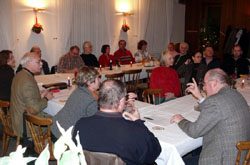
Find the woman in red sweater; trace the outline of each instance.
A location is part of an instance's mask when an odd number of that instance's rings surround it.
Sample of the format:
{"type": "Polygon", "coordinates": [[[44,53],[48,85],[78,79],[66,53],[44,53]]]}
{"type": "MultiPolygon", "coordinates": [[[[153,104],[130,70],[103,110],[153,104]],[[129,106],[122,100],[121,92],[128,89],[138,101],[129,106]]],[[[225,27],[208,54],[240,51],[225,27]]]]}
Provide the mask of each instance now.
{"type": "Polygon", "coordinates": [[[177,73],[174,69],[170,68],[173,64],[174,60],[173,56],[167,51],[165,51],[161,56],[160,62],[160,66],[154,69],[152,72],[150,80],[150,88],[157,89],[161,89],[163,90],[161,94],[161,103],[167,101],[176,97],[179,97],[180,93],[180,83],[179,78],[177,73]]]}
{"type": "Polygon", "coordinates": [[[110,54],[110,46],[108,45],[103,45],[101,51],[103,53],[99,58],[99,63],[101,66],[102,67],[109,67],[110,65],[110,60],[112,61],[112,65],[116,65],[115,63],[114,56],[110,54]]]}

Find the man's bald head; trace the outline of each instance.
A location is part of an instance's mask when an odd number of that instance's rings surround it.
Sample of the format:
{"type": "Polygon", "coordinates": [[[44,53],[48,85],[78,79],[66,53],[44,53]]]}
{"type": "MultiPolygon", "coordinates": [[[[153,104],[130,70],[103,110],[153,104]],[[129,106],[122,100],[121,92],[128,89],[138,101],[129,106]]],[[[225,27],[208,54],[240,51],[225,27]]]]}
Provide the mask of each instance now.
{"type": "Polygon", "coordinates": [[[41,59],[41,50],[39,46],[33,46],[30,51],[30,52],[34,52],[38,54],[41,59]]]}
{"type": "Polygon", "coordinates": [[[98,100],[98,104],[100,108],[107,109],[116,109],[118,106],[121,99],[126,96],[126,89],[124,85],[121,81],[117,80],[105,80],[100,87],[100,91],[98,100]]]}
{"type": "Polygon", "coordinates": [[[215,69],[210,70],[205,74],[208,74],[208,77],[211,81],[211,79],[215,79],[222,84],[228,84],[229,77],[228,76],[222,69],[217,68],[215,69]]]}

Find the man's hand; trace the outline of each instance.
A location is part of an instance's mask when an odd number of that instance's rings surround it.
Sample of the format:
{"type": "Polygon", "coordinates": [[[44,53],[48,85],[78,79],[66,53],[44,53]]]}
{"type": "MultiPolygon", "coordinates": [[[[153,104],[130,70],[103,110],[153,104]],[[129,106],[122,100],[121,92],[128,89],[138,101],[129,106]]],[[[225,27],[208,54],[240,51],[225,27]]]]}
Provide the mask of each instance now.
{"type": "Polygon", "coordinates": [[[47,92],[47,94],[43,97],[45,97],[49,100],[51,100],[53,97],[53,93],[51,92],[47,92]]]}
{"type": "Polygon", "coordinates": [[[175,115],[171,118],[170,123],[177,123],[177,124],[182,120],[185,118],[182,116],[183,115],[177,114],[175,115]]]}
{"type": "Polygon", "coordinates": [[[193,83],[188,83],[187,86],[189,87],[186,88],[186,92],[190,92],[191,93],[200,100],[200,99],[204,98],[203,97],[200,92],[196,82],[194,78],[192,78],[193,83]]]}
{"type": "Polygon", "coordinates": [[[188,65],[191,61],[191,59],[187,59],[185,62],[185,65],[188,65]]]}
{"type": "Polygon", "coordinates": [[[127,94],[128,98],[128,100],[126,101],[130,102],[128,101],[133,101],[137,98],[137,94],[131,92],[127,94]]]}
{"type": "Polygon", "coordinates": [[[138,109],[136,108],[133,109],[135,110],[131,113],[125,111],[123,114],[123,116],[125,116],[127,120],[134,121],[138,120],[139,118],[140,120],[140,115],[138,109]]]}
{"type": "Polygon", "coordinates": [[[40,90],[40,93],[42,99],[48,92],[49,92],[46,88],[45,90],[40,90]]]}

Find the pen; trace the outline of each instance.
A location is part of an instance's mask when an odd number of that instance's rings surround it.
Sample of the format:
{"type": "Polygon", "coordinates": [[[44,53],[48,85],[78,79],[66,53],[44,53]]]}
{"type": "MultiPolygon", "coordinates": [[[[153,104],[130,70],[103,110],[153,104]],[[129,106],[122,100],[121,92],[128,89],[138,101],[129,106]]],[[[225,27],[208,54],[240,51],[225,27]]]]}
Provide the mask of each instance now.
{"type": "Polygon", "coordinates": [[[150,120],[154,120],[152,118],[148,117],[144,117],[144,118],[150,120]]]}

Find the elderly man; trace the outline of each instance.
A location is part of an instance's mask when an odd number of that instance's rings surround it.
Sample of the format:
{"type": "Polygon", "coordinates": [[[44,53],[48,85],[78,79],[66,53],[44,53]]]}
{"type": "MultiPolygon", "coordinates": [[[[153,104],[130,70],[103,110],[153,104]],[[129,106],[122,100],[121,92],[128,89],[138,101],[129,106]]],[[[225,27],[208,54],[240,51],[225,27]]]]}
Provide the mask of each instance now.
{"type": "MultiPolygon", "coordinates": [[[[188,135],[194,138],[203,137],[203,144],[201,154],[199,160],[200,165],[231,165],[235,164],[237,153],[236,143],[239,141],[246,141],[250,139],[250,114],[248,109],[248,105],[244,98],[237,90],[231,89],[227,84],[228,77],[226,73],[220,69],[214,69],[207,72],[205,76],[204,83],[204,89],[207,93],[207,97],[208,98],[204,99],[199,91],[196,83],[193,78],[193,83],[189,83],[188,86],[187,91],[192,93],[196,97],[198,98],[200,103],[198,107],[200,114],[198,118],[195,122],[191,122],[186,119],[182,116],[178,114],[172,117],[171,122],[178,123],[178,126],[188,135]]],[[[193,162],[192,164],[198,164],[193,162]]]]}
{"type": "Polygon", "coordinates": [[[83,53],[80,55],[85,64],[85,65],[90,66],[99,67],[99,64],[97,59],[95,55],[90,53],[92,53],[92,43],[89,41],[85,41],[83,45],[83,53]]]}
{"type": "Polygon", "coordinates": [[[188,60],[188,61],[192,61],[190,60],[191,56],[189,55],[188,54],[189,46],[186,42],[182,42],[182,44],[181,42],[179,47],[180,51],[180,54],[175,56],[174,61],[173,69],[174,68],[176,70],[184,63],[188,60]]]}
{"type": "Polygon", "coordinates": [[[98,104],[100,109],[93,117],[82,118],[76,123],[73,135],[74,138],[79,130],[80,140],[83,148],[90,151],[111,153],[115,154],[121,158],[126,164],[140,164],[153,163],[161,152],[161,148],[157,138],[150,132],[140,119],[139,111],[133,108],[132,113],[124,112],[124,116],[130,120],[126,120],[122,117],[122,113],[125,105],[126,97],[126,89],[123,83],[117,80],[106,80],[101,86],[98,100],[98,104]]]}
{"type": "MultiPolygon", "coordinates": [[[[21,60],[21,64],[24,68],[19,72],[17,73],[13,80],[11,88],[11,92],[10,111],[12,122],[13,129],[16,134],[22,137],[23,131],[23,114],[24,110],[27,110],[27,113],[41,117],[45,117],[45,114],[41,111],[43,111],[43,109],[47,107],[47,101],[51,99],[53,97],[52,93],[48,92],[47,90],[41,91],[40,92],[35,79],[34,80],[34,75],[40,73],[40,69],[42,65],[41,59],[37,53],[31,52],[33,53],[27,53],[23,56],[21,60]]],[[[27,131],[28,135],[29,137],[29,131],[27,131]]]]}
{"type": "Polygon", "coordinates": [[[59,61],[59,63],[57,67],[57,72],[66,73],[73,73],[77,71],[84,63],[82,59],[79,55],[79,52],[80,50],[78,46],[72,46],[69,52],[61,57],[59,61]]]}
{"type": "MultiPolygon", "coordinates": [[[[49,66],[47,62],[45,60],[41,59],[42,64],[42,68],[40,74],[50,74],[50,71],[49,66]]],[[[35,46],[33,46],[30,51],[30,52],[34,52],[37,53],[40,58],[41,58],[42,54],[40,53],[42,52],[40,48],[41,47],[35,46]]],[[[22,66],[21,63],[18,67],[16,72],[18,72],[22,70],[22,66]]]]}
{"type": "Polygon", "coordinates": [[[115,61],[116,60],[118,60],[122,65],[129,64],[132,62],[133,63],[135,63],[135,59],[133,58],[132,53],[128,50],[126,48],[126,41],[124,40],[120,40],[118,44],[119,48],[114,54],[115,61]]]}
{"type": "Polygon", "coordinates": [[[214,55],[214,51],[212,47],[208,46],[208,48],[207,46],[204,52],[205,58],[202,59],[202,63],[206,65],[207,66],[207,70],[216,69],[214,68],[219,68],[220,66],[219,61],[213,57],[214,55]]]}
{"type": "Polygon", "coordinates": [[[233,52],[233,56],[231,56],[225,59],[223,66],[223,70],[229,75],[233,75],[233,73],[236,77],[240,77],[240,74],[249,74],[249,61],[246,59],[241,57],[241,56],[243,52],[240,45],[235,45],[232,52],[233,52]]]}

